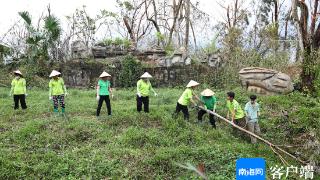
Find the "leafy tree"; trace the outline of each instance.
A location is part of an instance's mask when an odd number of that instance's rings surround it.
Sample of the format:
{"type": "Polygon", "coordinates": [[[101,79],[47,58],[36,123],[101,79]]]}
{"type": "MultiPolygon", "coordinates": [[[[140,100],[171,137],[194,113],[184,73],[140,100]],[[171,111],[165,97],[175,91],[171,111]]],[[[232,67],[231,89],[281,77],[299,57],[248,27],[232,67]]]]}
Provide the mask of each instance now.
{"type": "Polygon", "coordinates": [[[125,57],[122,62],[122,67],[119,76],[119,85],[123,87],[130,87],[135,86],[136,83],[139,78],[143,72],[142,68],[142,64],[134,57],[130,55],[129,55],[125,57]]]}
{"type": "Polygon", "coordinates": [[[19,12],[20,17],[24,20],[26,28],[27,28],[28,32],[28,36],[26,40],[27,46],[28,44],[28,49],[27,53],[29,57],[28,59],[31,61],[35,61],[37,59],[41,56],[45,59],[51,59],[56,60],[56,57],[55,50],[57,47],[57,43],[60,37],[61,33],[61,29],[59,20],[55,16],[51,14],[50,9],[50,7],[48,7],[48,15],[42,19],[44,21],[44,25],[42,28],[33,26],[32,21],[32,19],[30,15],[27,11],[21,12],[19,12]]]}

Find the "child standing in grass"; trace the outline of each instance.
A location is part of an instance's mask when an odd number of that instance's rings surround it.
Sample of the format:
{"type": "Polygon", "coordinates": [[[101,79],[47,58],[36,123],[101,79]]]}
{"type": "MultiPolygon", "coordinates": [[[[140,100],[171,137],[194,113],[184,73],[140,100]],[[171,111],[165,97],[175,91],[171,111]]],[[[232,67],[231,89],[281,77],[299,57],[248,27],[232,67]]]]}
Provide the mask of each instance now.
{"type": "Polygon", "coordinates": [[[58,76],[62,74],[61,73],[55,70],[53,70],[50,75],[49,77],[52,78],[49,83],[49,99],[50,101],[53,100],[54,108],[54,113],[57,114],[58,114],[59,110],[58,111],[59,102],[60,104],[62,113],[65,113],[65,103],[64,99],[67,94],[66,85],[65,87],[64,80],[58,76]]]}
{"type": "MultiPolygon", "coordinates": [[[[248,129],[249,131],[258,135],[260,134],[260,127],[258,123],[258,119],[260,110],[260,106],[259,105],[256,101],[257,97],[256,95],[251,95],[250,97],[250,101],[246,103],[245,108],[246,117],[247,121],[248,129]]],[[[251,139],[251,143],[255,144],[257,141],[256,137],[250,136],[251,139]]]]}
{"type": "Polygon", "coordinates": [[[104,100],[106,103],[108,114],[108,116],[111,116],[111,107],[109,95],[113,96],[110,82],[109,78],[112,76],[104,71],[99,77],[100,77],[100,80],[98,81],[97,88],[97,97],[98,105],[97,109],[96,116],[99,117],[101,108],[104,100]]]}
{"type": "Polygon", "coordinates": [[[12,81],[11,86],[11,90],[9,96],[12,96],[13,94],[14,104],[14,109],[18,109],[19,107],[19,102],[20,102],[22,109],[27,109],[26,100],[25,102],[26,96],[26,81],[23,77],[22,73],[18,70],[14,71],[15,78],[12,81]]]}
{"type": "MultiPolygon", "coordinates": [[[[204,104],[205,108],[211,111],[215,112],[216,106],[216,97],[214,96],[215,94],[212,90],[208,89],[206,89],[202,92],[201,93],[201,97],[200,99],[203,104],[204,104]]],[[[201,109],[198,113],[198,122],[201,123],[202,123],[202,119],[203,115],[207,113],[207,112],[201,109]]],[[[213,128],[216,128],[215,120],[214,115],[210,114],[209,115],[210,124],[211,124],[213,128]]]]}
{"type": "MultiPolygon", "coordinates": [[[[245,117],[244,113],[241,107],[238,102],[234,99],[235,97],[235,93],[233,92],[228,92],[227,95],[227,107],[228,111],[227,115],[227,119],[229,119],[231,114],[231,121],[238,126],[245,128],[246,124],[245,117]]],[[[233,128],[233,134],[236,136],[243,136],[244,139],[245,134],[241,131],[234,127],[233,128]]]]}
{"type": "Polygon", "coordinates": [[[194,93],[194,89],[200,84],[197,82],[192,80],[186,85],[187,89],[183,92],[179,99],[177,103],[175,112],[174,113],[175,117],[180,111],[182,111],[184,115],[184,119],[187,120],[189,119],[188,104],[189,106],[190,102],[196,106],[198,105],[194,102],[193,97],[200,101],[200,100],[194,93]]]}
{"type": "Polygon", "coordinates": [[[156,97],[157,95],[157,94],[152,87],[152,86],[149,80],[149,79],[153,77],[147,72],[146,72],[139,78],[141,78],[137,83],[137,111],[140,112],[141,112],[142,108],[142,104],[144,104],[144,111],[145,113],[149,113],[149,95],[151,90],[153,92],[156,97]]]}

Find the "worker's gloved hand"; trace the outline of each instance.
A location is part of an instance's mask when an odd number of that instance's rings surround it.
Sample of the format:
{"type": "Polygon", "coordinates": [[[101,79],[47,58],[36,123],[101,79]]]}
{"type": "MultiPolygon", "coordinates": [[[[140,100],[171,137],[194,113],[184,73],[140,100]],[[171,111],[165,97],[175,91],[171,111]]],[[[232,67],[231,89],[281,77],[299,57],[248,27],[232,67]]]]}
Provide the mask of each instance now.
{"type": "Polygon", "coordinates": [[[29,94],[25,94],[25,97],[29,96],[27,95],[29,94]]]}
{"type": "Polygon", "coordinates": [[[99,102],[100,97],[98,94],[96,97],[97,102],[98,100],[99,102]]]}
{"type": "Polygon", "coordinates": [[[113,93],[111,96],[112,100],[114,97],[113,93]]]}
{"type": "Polygon", "coordinates": [[[10,98],[12,95],[10,92],[9,94],[10,98]]]}
{"type": "Polygon", "coordinates": [[[52,100],[52,96],[49,96],[49,100],[52,100]]]}
{"type": "Polygon", "coordinates": [[[141,93],[137,93],[137,95],[140,99],[141,96],[141,93]]]}
{"type": "Polygon", "coordinates": [[[64,96],[68,96],[68,94],[69,93],[65,92],[64,96]]]}
{"type": "Polygon", "coordinates": [[[159,95],[155,92],[154,91],[154,96],[158,96],[159,95]]]}

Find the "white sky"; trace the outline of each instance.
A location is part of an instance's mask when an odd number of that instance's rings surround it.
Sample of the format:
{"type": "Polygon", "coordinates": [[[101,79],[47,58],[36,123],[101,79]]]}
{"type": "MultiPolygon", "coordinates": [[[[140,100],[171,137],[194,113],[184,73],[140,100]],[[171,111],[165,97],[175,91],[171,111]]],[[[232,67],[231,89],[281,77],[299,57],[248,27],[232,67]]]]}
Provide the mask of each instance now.
{"type": "MultiPolygon", "coordinates": [[[[105,9],[111,11],[116,11],[116,0],[1,0],[0,13],[0,36],[4,34],[19,18],[18,12],[23,11],[28,11],[31,15],[34,21],[40,17],[43,12],[46,13],[46,8],[50,3],[52,13],[58,17],[63,25],[66,21],[65,16],[70,15],[78,8],[82,8],[82,5],[86,5],[86,9],[91,16],[95,16],[100,9],[105,9]]],[[[221,7],[217,5],[216,0],[200,0],[200,8],[211,16],[210,20],[214,23],[219,16],[221,15],[222,11],[221,7]]],[[[220,0],[217,1],[221,2],[220,0]]],[[[230,1],[232,0],[225,0],[230,1]]]]}

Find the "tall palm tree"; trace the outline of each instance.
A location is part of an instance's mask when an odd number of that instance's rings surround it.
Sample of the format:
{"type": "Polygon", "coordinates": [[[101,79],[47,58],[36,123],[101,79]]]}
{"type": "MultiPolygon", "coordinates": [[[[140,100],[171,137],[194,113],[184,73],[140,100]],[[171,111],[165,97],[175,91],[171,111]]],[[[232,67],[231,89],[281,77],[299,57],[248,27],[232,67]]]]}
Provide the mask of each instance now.
{"type": "Polygon", "coordinates": [[[28,38],[27,36],[26,42],[29,46],[28,54],[30,59],[35,59],[40,56],[44,56],[46,59],[55,58],[51,56],[50,55],[49,51],[56,48],[57,41],[59,40],[61,33],[61,28],[59,20],[54,16],[50,14],[50,7],[48,7],[48,16],[47,16],[43,18],[44,22],[44,26],[40,29],[36,29],[32,24],[32,19],[29,13],[30,12],[25,11],[23,12],[19,12],[20,17],[24,20],[25,24],[26,27],[29,33],[28,38]]]}

